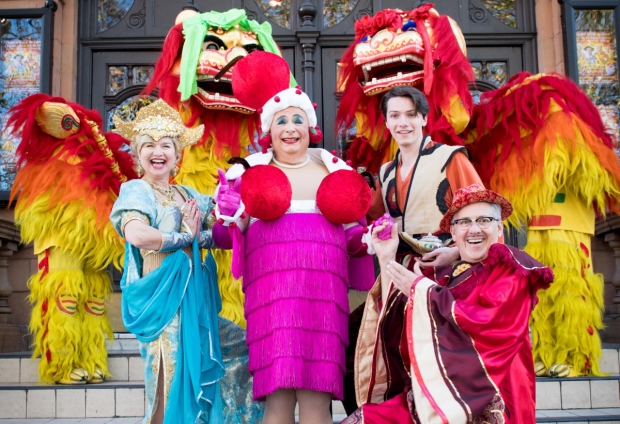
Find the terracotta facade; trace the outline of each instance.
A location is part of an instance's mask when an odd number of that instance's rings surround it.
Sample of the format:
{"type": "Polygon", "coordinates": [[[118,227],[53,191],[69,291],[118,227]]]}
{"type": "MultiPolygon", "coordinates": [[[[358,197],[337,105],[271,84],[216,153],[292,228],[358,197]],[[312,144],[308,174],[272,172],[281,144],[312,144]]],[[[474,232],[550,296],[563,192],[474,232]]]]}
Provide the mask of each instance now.
{"type": "MultiPolygon", "coordinates": [[[[27,285],[28,278],[37,271],[37,259],[33,254],[32,247],[14,244],[14,250],[11,246],[10,233],[0,232],[0,351],[19,350],[26,349],[28,344],[26,328],[29,320],[30,308],[27,299],[29,293],[27,285]],[[5,278],[3,272],[5,259],[8,266],[5,278]],[[3,300],[6,304],[7,297],[9,310],[3,307],[3,300]]],[[[59,0],[57,10],[54,14],[53,66],[52,73],[52,94],[60,96],[70,101],[75,101],[79,96],[77,90],[78,58],[78,19],[79,13],[77,0],[59,0]]],[[[557,0],[536,0],[535,5],[538,66],[539,72],[552,72],[565,73],[564,47],[560,6],[557,0]]],[[[620,286],[620,272],[616,270],[616,262],[611,245],[616,248],[619,262],[617,268],[620,270],[620,241],[616,242],[615,225],[602,222],[597,228],[601,235],[594,238],[592,246],[595,270],[604,274],[606,283],[606,320],[612,328],[618,308],[613,302],[617,288],[612,284],[612,280],[620,286]]],[[[0,9],[42,8],[46,1],[23,0],[19,1],[7,0],[0,0],[0,9]]],[[[13,215],[11,210],[3,209],[0,212],[0,230],[11,227],[13,215]]],[[[113,302],[111,316],[118,305],[117,295],[113,302]]],[[[113,317],[113,321],[118,321],[118,317],[113,317]]],[[[609,340],[616,338],[605,337],[609,340]]]]}

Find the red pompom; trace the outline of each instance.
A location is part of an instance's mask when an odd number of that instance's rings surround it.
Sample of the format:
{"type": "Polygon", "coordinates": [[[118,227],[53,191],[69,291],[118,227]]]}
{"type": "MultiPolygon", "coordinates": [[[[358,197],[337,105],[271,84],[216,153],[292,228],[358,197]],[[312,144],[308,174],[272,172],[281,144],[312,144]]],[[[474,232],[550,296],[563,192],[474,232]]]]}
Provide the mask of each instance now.
{"type": "Polygon", "coordinates": [[[318,104],[315,102],[313,102],[312,105],[314,109],[317,109],[318,108],[318,104]]]}
{"type": "Polygon", "coordinates": [[[271,146],[271,134],[268,132],[261,135],[258,140],[258,144],[262,147],[263,153],[266,153],[268,148],[271,146]]]}
{"type": "Polygon", "coordinates": [[[323,134],[319,127],[317,125],[315,128],[310,130],[309,135],[309,139],[310,143],[315,144],[315,145],[319,143],[320,143],[323,138],[323,134]]]}
{"type": "Polygon", "coordinates": [[[276,103],[280,102],[280,98],[279,96],[275,96],[274,99],[274,100],[276,103]]]}
{"type": "Polygon", "coordinates": [[[346,163],[347,165],[351,167],[353,166],[353,162],[351,160],[347,160],[346,163]]]}
{"type": "Polygon", "coordinates": [[[246,212],[251,216],[263,220],[272,220],[281,217],[287,211],[290,206],[292,197],[292,189],[289,181],[285,174],[278,168],[267,165],[256,165],[245,171],[241,185],[241,196],[246,208],[246,212]]]}
{"type": "Polygon", "coordinates": [[[295,86],[296,89],[301,90],[301,86],[299,85],[295,86]]]}
{"type": "Polygon", "coordinates": [[[240,217],[242,218],[240,219],[245,219],[247,216],[248,215],[244,212],[243,212],[240,217]]]}
{"type": "Polygon", "coordinates": [[[361,245],[362,249],[366,250],[368,247],[369,246],[365,243],[362,243],[361,245]]]}
{"type": "Polygon", "coordinates": [[[338,158],[337,157],[333,157],[332,160],[333,163],[337,163],[338,162],[338,158]]]}
{"type": "Polygon", "coordinates": [[[216,214],[216,213],[215,209],[212,209],[211,211],[211,215],[215,216],[216,214]]]}
{"type": "Polygon", "coordinates": [[[302,93],[303,92],[299,89],[297,89],[296,92],[297,95],[301,95],[302,93]]]}
{"type": "Polygon", "coordinates": [[[221,225],[224,224],[224,220],[221,218],[220,217],[217,221],[217,223],[221,225]]]}
{"type": "Polygon", "coordinates": [[[364,234],[367,234],[369,231],[368,227],[364,227],[362,231],[364,234]]]}
{"type": "Polygon", "coordinates": [[[236,224],[235,222],[231,222],[229,225],[229,228],[234,228],[232,229],[236,228],[236,224]]]}
{"type": "Polygon", "coordinates": [[[259,108],[258,110],[257,108],[257,113],[260,114],[264,113],[263,112],[263,108],[259,108]]]}
{"type": "Polygon", "coordinates": [[[365,179],[355,171],[351,170],[338,170],[325,177],[321,183],[317,192],[317,205],[323,215],[331,222],[337,224],[343,224],[355,222],[364,218],[371,204],[372,196],[370,189],[365,179]]]}
{"type": "Polygon", "coordinates": [[[332,150],[331,153],[334,157],[335,156],[337,155],[337,151],[336,150],[332,150]]]}

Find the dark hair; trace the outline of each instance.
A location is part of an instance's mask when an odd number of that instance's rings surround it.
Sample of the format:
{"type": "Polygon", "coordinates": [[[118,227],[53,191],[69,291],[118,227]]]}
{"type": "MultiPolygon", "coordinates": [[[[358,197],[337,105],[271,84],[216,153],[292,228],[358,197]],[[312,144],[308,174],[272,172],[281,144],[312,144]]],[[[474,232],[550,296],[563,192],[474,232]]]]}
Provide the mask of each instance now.
{"type": "Polygon", "coordinates": [[[387,116],[387,106],[390,99],[397,97],[408,97],[413,103],[415,108],[416,114],[419,113],[425,118],[429,112],[429,104],[424,94],[419,90],[410,86],[398,86],[393,88],[387,93],[384,96],[381,101],[381,110],[385,119],[387,116]]]}

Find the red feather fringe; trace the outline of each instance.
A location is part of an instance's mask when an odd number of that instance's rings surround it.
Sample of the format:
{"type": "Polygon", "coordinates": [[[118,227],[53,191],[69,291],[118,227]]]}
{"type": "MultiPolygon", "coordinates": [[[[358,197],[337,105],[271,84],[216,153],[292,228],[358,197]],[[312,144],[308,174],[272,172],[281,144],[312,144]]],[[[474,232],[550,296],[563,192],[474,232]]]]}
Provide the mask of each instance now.
{"type": "MultiPolygon", "coordinates": [[[[162,89],[163,83],[171,72],[177,60],[181,57],[182,48],[184,41],[183,32],[183,24],[181,23],[172,28],[169,32],[164,42],[161,55],[155,67],[155,70],[152,79],[142,92],[143,95],[148,95],[158,86],[162,89]]],[[[173,89],[176,91],[178,87],[178,78],[177,82],[173,89]]],[[[176,102],[168,104],[177,104],[176,102]]]]}
{"type": "MultiPolygon", "coordinates": [[[[35,94],[26,98],[8,111],[9,117],[6,127],[13,127],[13,135],[20,137],[20,143],[16,151],[18,169],[31,164],[43,164],[51,160],[57,159],[63,155],[83,158],[77,165],[81,170],[81,180],[88,183],[92,190],[112,191],[115,195],[119,193],[121,183],[112,172],[107,159],[100,150],[94,138],[91,126],[84,121],[88,120],[95,122],[101,129],[103,123],[97,110],[88,110],[78,104],[67,102],[62,98],[54,97],[44,94],[35,94]],[[43,132],[36,123],[35,117],[37,108],[47,101],[67,104],[73,109],[81,121],[79,131],[66,139],[58,139],[43,132]]],[[[108,145],[120,167],[120,171],[129,179],[137,178],[133,166],[133,161],[130,154],[120,150],[124,146],[128,145],[128,141],[116,133],[103,133],[108,145]]]]}
{"type": "MultiPolygon", "coordinates": [[[[510,79],[508,83],[498,90],[484,93],[480,104],[475,107],[473,120],[480,136],[470,147],[475,166],[484,184],[488,185],[496,167],[500,167],[515,148],[518,155],[522,154],[523,144],[520,128],[531,131],[530,140],[535,140],[547,117],[551,100],[553,100],[563,109],[564,113],[577,115],[587,124],[608,149],[612,149],[613,145],[612,138],[606,131],[598,110],[589,99],[571,79],[555,74],[545,75],[522,84],[531,75],[524,71],[510,79]],[[485,135],[493,127],[493,137],[485,135]],[[513,89],[519,85],[518,89],[513,89]]],[[[607,169],[614,175],[616,170],[607,169]]]]}

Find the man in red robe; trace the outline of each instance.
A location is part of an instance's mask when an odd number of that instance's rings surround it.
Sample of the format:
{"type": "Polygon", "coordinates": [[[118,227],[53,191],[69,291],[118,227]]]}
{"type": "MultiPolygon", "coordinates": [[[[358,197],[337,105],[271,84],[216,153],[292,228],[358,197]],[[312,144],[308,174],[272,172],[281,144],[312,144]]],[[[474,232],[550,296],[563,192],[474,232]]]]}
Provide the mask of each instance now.
{"type": "Polygon", "coordinates": [[[528,325],[530,313],[535,303],[537,289],[548,287],[553,278],[552,271],[518,249],[497,242],[504,229],[502,223],[512,212],[512,205],[500,195],[476,184],[455,191],[452,205],[441,221],[441,229],[451,233],[462,258],[456,264],[420,271],[419,261],[411,272],[394,260],[398,243],[397,228],[392,228],[391,238],[383,241],[376,236],[385,226],[378,226],[373,231],[373,243],[381,268],[381,275],[369,294],[356,349],[355,378],[357,400],[361,407],[342,424],[463,423],[535,423],[535,379],[528,325]],[[411,384],[402,394],[383,402],[387,373],[382,344],[400,342],[401,357],[410,371],[411,384]],[[391,305],[385,302],[396,289],[410,296],[405,311],[405,329],[398,340],[383,340],[377,337],[377,322],[391,305]]]}

